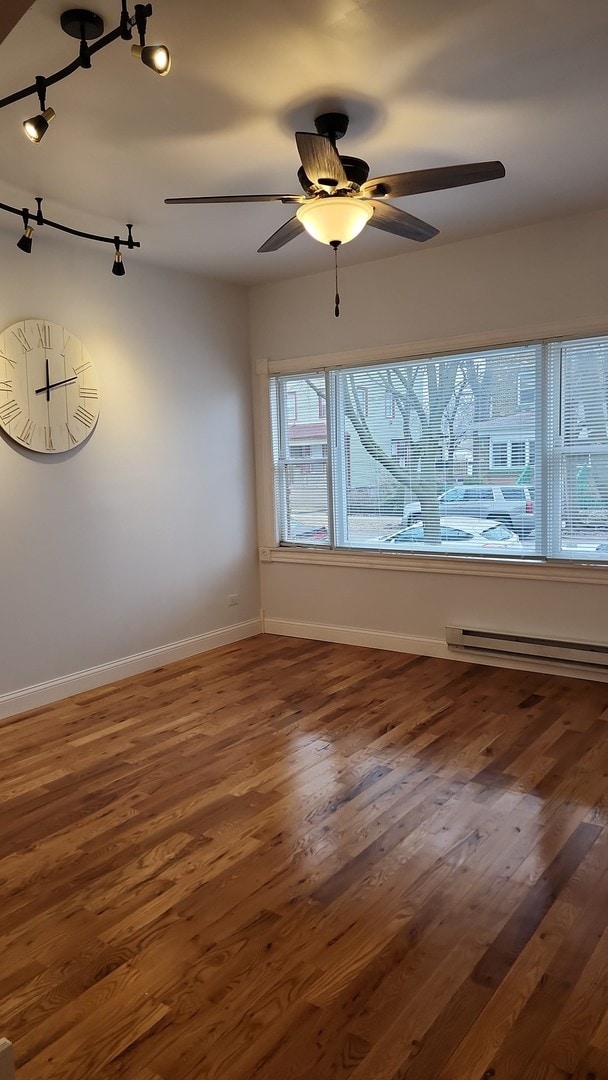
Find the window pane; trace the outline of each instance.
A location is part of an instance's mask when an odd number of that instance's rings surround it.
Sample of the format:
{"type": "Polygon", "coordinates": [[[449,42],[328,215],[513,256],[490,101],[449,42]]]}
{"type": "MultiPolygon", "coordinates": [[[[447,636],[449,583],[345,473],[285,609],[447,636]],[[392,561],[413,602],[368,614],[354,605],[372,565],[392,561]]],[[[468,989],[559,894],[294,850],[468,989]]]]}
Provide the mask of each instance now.
{"type": "Polygon", "coordinates": [[[561,417],[560,506],[560,553],[565,557],[605,559],[608,553],[603,547],[608,541],[608,338],[564,343],[561,350],[561,417]]]}
{"type": "Polygon", "coordinates": [[[276,377],[271,380],[271,416],[277,524],[281,543],[410,551],[420,554],[528,555],[608,562],[608,337],[513,347],[350,369],[341,367],[330,373],[276,377]],[[542,415],[536,416],[536,400],[543,402],[542,415]]]}
{"type": "MultiPolygon", "coordinates": [[[[424,523],[423,544],[434,544],[443,550],[462,545],[462,539],[441,531],[443,514],[464,514],[478,523],[493,518],[512,528],[525,542],[521,553],[535,551],[533,512],[528,498],[528,511],[523,485],[533,471],[526,456],[528,443],[534,443],[536,431],[533,404],[520,405],[520,375],[526,376],[526,386],[535,393],[538,346],[525,346],[478,354],[394,363],[367,369],[341,370],[336,374],[338,419],[343,428],[346,459],[337,486],[343,489],[339,534],[346,546],[376,546],[392,531],[421,519],[424,523]],[[494,484],[498,480],[518,488],[517,497],[508,504],[494,484]],[[389,399],[394,405],[394,420],[387,417],[389,399]]],[[[467,541],[483,549],[485,540],[479,530],[467,541]]]]}
{"type": "Polygon", "coordinates": [[[271,412],[273,427],[273,445],[275,460],[275,493],[278,512],[280,541],[303,544],[328,544],[327,423],[324,417],[320,418],[320,400],[325,404],[325,378],[317,375],[306,378],[283,378],[275,381],[276,399],[271,412]]]}

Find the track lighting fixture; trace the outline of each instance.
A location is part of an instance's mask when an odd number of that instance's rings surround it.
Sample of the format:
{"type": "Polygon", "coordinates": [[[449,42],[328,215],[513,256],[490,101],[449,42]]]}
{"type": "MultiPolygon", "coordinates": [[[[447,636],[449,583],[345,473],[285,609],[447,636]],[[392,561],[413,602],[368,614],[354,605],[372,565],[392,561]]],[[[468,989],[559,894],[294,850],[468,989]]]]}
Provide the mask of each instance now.
{"type": "Polygon", "coordinates": [[[114,236],[115,251],[112,270],[112,274],[116,276],[125,276],[125,269],[120,250],[120,241],[118,236],[114,236]]]}
{"type": "Polygon", "coordinates": [[[0,109],[38,93],[40,105],[40,113],[24,121],[23,126],[26,136],[34,143],[39,143],[48,129],[49,123],[55,116],[54,110],[46,105],[46,89],[81,68],[87,69],[91,67],[91,59],[94,54],[119,38],[126,40],[132,40],[132,28],[136,27],[139,37],[139,45],[132,45],[132,51],[147,67],[161,75],[167,75],[171,66],[171,58],[168,48],[163,45],[146,45],[147,20],[152,14],[152,4],[136,4],[133,16],[128,13],[127,0],[121,0],[121,13],[119,25],[104,35],[104,22],[100,16],[85,9],[69,9],[60,16],[60,24],[65,33],[79,41],[79,54],[70,64],[49,76],[37,76],[33,84],[0,100],[0,109]]]}
{"type": "Polygon", "coordinates": [[[152,4],[136,4],[134,10],[135,25],[139,36],[139,45],[134,44],[131,48],[132,56],[141,60],[143,64],[163,77],[170,72],[171,60],[169,50],[163,45],[146,45],[145,41],[148,17],[152,14],[152,4]]]}
{"type": "Polygon", "coordinates": [[[127,224],[127,239],[121,239],[118,235],[113,237],[97,235],[74,229],[44,217],[42,210],[42,197],[36,197],[37,209],[34,214],[27,208],[20,209],[0,202],[0,210],[21,216],[24,224],[24,232],[16,246],[25,253],[31,253],[34,229],[29,222],[32,217],[35,221],[36,225],[41,226],[45,225],[71,235],[94,241],[114,244],[115,252],[112,273],[117,276],[124,276],[125,270],[120,249],[124,245],[130,250],[140,247],[140,243],[134,240],[132,234],[133,224],[127,224]]]}
{"type": "Polygon", "coordinates": [[[24,232],[23,234],[17,243],[17,247],[22,251],[29,254],[32,249],[32,241],[34,230],[29,224],[29,210],[23,207],[22,214],[24,225],[24,232]]]}
{"type": "Polygon", "coordinates": [[[54,109],[46,107],[46,79],[42,76],[37,76],[35,84],[37,94],[39,98],[40,110],[39,114],[23,122],[23,128],[26,135],[29,140],[34,143],[39,143],[48,129],[49,123],[55,116],[54,109]]]}
{"type": "Polygon", "coordinates": [[[34,143],[39,143],[48,129],[49,123],[56,115],[52,108],[47,108],[40,114],[27,120],[23,124],[24,132],[29,140],[34,143]]]}
{"type": "Polygon", "coordinates": [[[142,63],[163,77],[169,73],[171,66],[171,58],[168,49],[162,45],[139,46],[135,44],[131,46],[131,52],[134,57],[141,59],[142,63]]]}
{"type": "Polygon", "coordinates": [[[25,253],[31,253],[32,247],[32,240],[34,231],[31,226],[27,226],[22,236],[16,246],[25,253]]]}

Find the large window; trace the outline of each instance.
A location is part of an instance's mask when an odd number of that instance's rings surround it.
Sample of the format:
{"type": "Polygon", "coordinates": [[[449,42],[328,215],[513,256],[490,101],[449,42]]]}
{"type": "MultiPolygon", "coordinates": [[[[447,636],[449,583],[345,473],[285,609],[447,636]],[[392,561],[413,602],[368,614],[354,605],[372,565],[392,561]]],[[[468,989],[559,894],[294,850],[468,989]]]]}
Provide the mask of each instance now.
{"type": "Polygon", "coordinates": [[[608,560],[608,338],[539,343],[453,355],[293,375],[277,375],[270,380],[276,508],[280,542],[344,549],[371,549],[384,552],[455,553],[512,558],[608,560]]]}

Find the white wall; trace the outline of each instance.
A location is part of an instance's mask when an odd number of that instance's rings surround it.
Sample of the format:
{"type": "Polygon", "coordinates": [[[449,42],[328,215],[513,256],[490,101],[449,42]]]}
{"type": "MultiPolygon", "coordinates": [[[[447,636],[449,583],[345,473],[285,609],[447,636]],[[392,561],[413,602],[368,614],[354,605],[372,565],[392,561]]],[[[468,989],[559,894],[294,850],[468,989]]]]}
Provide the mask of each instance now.
{"type": "Polygon", "coordinates": [[[112,251],[95,244],[40,235],[29,258],[16,249],[13,235],[1,236],[2,284],[0,295],[0,322],[3,328],[20,319],[38,317],[63,325],[82,340],[97,365],[101,384],[101,417],[90,439],[74,451],[60,456],[33,454],[0,437],[1,518],[0,547],[0,716],[19,710],[258,630],[259,586],[256,553],[251,393],[245,292],[236,287],[148,266],[135,253],[125,253],[126,276],[111,276],[112,251]],[[228,608],[229,593],[239,593],[240,605],[228,608]]]}
{"type": "MultiPolygon", "coordinates": [[[[448,245],[417,247],[390,259],[341,271],[342,317],[333,317],[333,276],[331,272],[255,288],[251,295],[251,338],[253,361],[366,351],[420,342],[485,344],[553,334],[608,332],[608,211],[448,245]]],[[[606,610],[607,570],[573,568],[560,575],[540,568],[495,576],[438,572],[416,569],[396,571],[349,564],[345,556],[334,566],[289,562],[284,555],[279,561],[262,564],[262,602],[267,630],[446,655],[444,626],[452,624],[608,642],[606,610]]],[[[267,509],[262,508],[261,544],[273,544],[267,509]]],[[[268,486],[259,468],[258,479],[262,504],[268,486]]],[[[263,432],[258,432],[258,456],[261,460],[263,432]]]]}

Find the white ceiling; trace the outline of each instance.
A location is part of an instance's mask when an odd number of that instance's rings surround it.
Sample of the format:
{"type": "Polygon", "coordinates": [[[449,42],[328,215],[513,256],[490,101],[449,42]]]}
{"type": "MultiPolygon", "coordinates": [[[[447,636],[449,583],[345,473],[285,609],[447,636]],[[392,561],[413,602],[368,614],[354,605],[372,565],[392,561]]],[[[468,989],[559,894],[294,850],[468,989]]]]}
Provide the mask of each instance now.
{"type": "MultiPolygon", "coordinates": [[[[372,175],[497,158],[505,163],[507,179],[470,187],[414,196],[394,203],[441,229],[431,245],[608,206],[608,5],[605,0],[235,0],[202,4],[193,0],[155,0],[147,42],[166,42],[172,51],[173,71],[162,79],[131,59],[127,42],[117,41],[95,56],[90,71],[79,71],[47,92],[57,116],[43,141],[35,147],[21,133],[21,121],[38,110],[35,96],[0,111],[0,202],[34,207],[34,195],[44,195],[47,216],[78,229],[113,234],[131,220],[143,249],[128,259],[146,258],[243,283],[266,281],[331,268],[332,253],[304,234],[276,253],[257,254],[257,247],[294,212],[282,204],[184,207],[163,205],[166,196],[298,191],[294,129],[314,130],[314,115],[333,107],[349,112],[352,125],[338,150],[367,159],[372,175]]],[[[76,56],[78,44],[61,31],[58,18],[68,2],[37,0],[0,47],[0,98],[60,68],[76,56]]],[[[417,249],[417,244],[368,228],[342,252],[342,264],[365,262],[417,249]]],[[[99,0],[93,7],[110,29],[119,23],[120,0],[99,0]]],[[[1,228],[20,230],[16,219],[2,214],[1,228]]]]}

